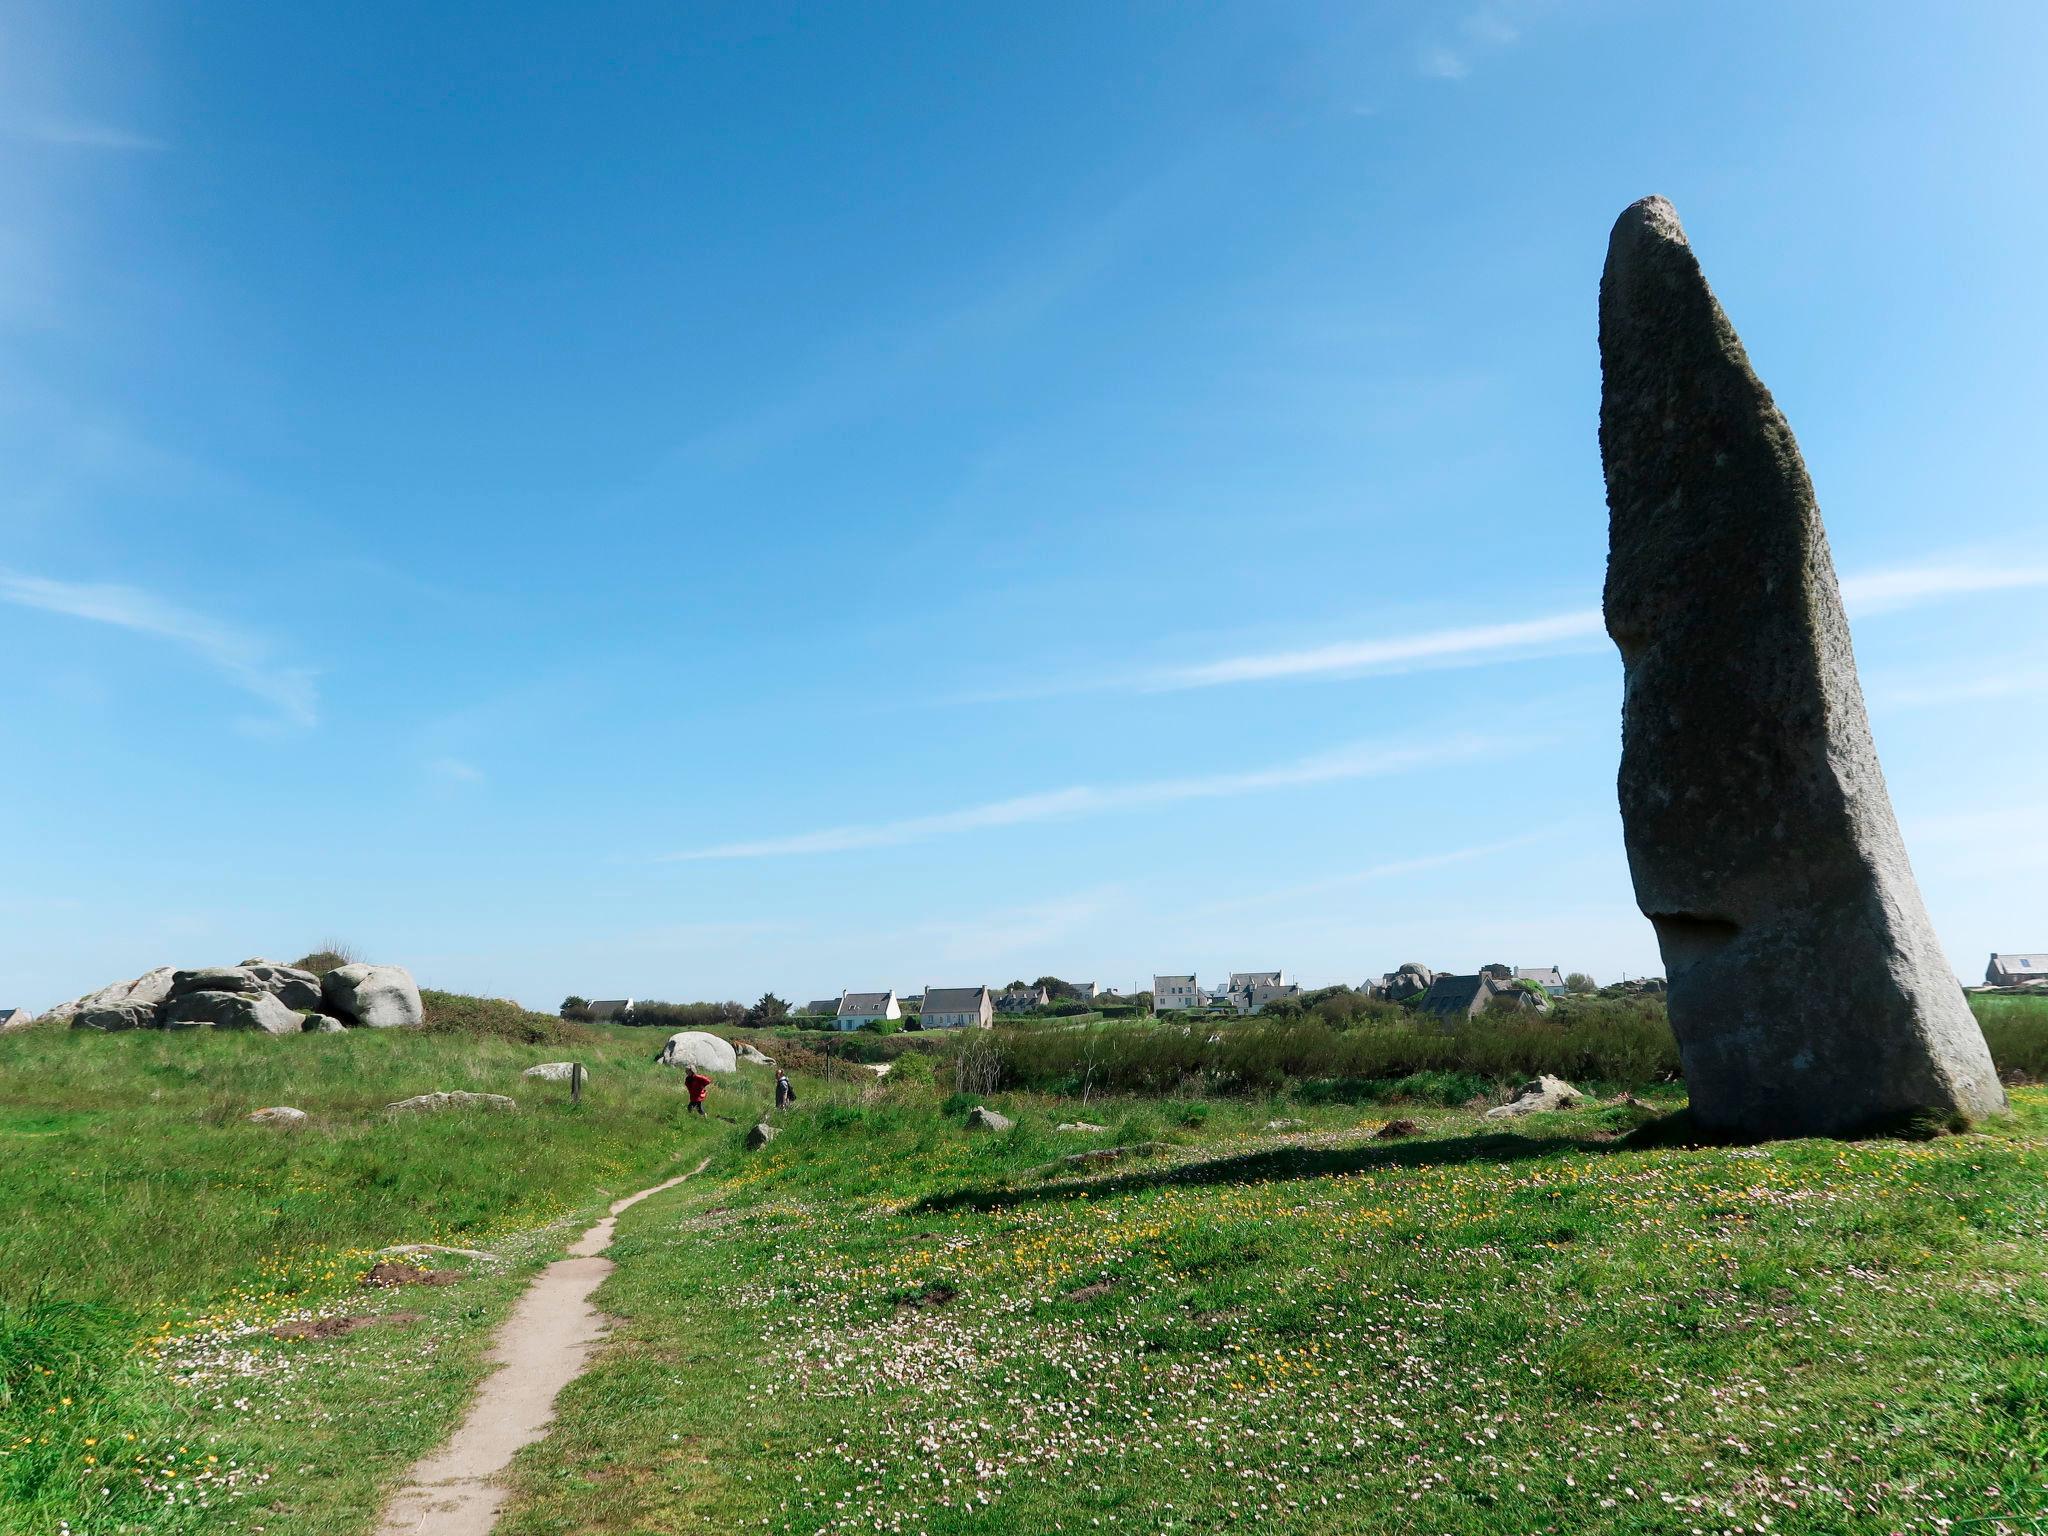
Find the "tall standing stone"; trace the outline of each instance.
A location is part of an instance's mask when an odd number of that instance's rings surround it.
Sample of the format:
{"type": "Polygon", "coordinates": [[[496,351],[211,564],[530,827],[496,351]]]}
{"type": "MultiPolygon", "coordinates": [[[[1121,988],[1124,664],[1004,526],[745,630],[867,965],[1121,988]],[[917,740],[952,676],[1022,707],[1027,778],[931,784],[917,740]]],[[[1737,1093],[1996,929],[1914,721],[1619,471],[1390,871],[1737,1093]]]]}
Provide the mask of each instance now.
{"type": "Polygon", "coordinates": [[[1907,860],[1870,734],[1839,590],[1815,497],[1793,435],[1708,286],[1670,203],[1651,197],[1628,207],[1613,228],[1600,292],[1601,440],[1611,517],[1605,619],[1625,663],[1620,805],[1637,902],[1655,926],[1667,969],[1669,1008],[1697,1121],[1708,1128],[1749,1136],[1836,1135],[1900,1124],[1922,1114],[1975,1117],[2005,1106],[1986,1045],[1938,945],[1907,860]]]}

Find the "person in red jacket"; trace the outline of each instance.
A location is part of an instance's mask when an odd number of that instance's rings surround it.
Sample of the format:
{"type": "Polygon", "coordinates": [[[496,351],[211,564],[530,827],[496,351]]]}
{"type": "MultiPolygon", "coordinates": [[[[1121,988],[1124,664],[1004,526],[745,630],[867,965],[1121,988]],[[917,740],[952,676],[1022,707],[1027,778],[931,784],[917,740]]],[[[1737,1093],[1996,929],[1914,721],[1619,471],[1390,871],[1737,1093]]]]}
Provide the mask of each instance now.
{"type": "Polygon", "coordinates": [[[698,1068],[692,1068],[683,1082],[689,1097],[689,1112],[702,1116],[706,1115],[705,1098],[712,1080],[698,1068]]]}

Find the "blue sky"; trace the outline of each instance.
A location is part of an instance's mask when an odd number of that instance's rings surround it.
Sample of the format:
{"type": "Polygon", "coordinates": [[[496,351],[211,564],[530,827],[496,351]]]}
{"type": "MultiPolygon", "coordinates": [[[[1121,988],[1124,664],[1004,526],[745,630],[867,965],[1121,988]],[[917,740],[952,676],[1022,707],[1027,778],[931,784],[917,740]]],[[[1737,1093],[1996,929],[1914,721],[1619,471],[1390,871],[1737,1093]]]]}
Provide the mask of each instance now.
{"type": "Polygon", "coordinates": [[[294,955],[331,934],[436,984],[553,1005],[563,994],[785,997],[1058,974],[1130,987],[1162,972],[1284,966],[1307,982],[1356,981],[1403,961],[1656,971],[1655,939],[1633,906],[1614,805],[1620,667],[1595,618],[1605,554],[1594,299],[1608,225],[1634,197],[1667,194],[1808,455],[1845,582],[1880,754],[1935,923],[1958,971],[2048,940],[2048,535],[2039,447],[2048,401],[2041,6],[1674,4],[825,6],[10,4],[0,9],[0,476],[0,1005],[41,1006],[151,965],[294,955]]]}

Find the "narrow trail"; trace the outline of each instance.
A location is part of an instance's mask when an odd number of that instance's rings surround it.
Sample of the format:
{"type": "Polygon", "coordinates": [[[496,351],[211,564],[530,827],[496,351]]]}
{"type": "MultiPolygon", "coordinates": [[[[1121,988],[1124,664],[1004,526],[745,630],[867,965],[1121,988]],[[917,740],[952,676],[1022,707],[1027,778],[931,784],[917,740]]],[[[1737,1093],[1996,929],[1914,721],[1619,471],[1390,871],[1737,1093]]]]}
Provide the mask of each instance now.
{"type": "Polygon", "coordinates": [[[636,1203],[696,1176],[708,1165],[708,1157],[695,1168],[612,1202],[607,1216],[592,1226],[567,1250],[570,1256],[549,1265],[534,1279],[494,1338],[488,1359],[501,1367],[483,1381],[463,1420],[441,1447],[414,1464],[405,1482],[385,1505],[377,1536],[489,1536],[509,1492],[496,1480],[519,1449],[541,1438],[554,1415],[554,1401],[561,1390],[583,1372],[607,1322],[588,1298],[615,1266],[602,1255],[612,1241],[618,1216],[636,1203]]]}

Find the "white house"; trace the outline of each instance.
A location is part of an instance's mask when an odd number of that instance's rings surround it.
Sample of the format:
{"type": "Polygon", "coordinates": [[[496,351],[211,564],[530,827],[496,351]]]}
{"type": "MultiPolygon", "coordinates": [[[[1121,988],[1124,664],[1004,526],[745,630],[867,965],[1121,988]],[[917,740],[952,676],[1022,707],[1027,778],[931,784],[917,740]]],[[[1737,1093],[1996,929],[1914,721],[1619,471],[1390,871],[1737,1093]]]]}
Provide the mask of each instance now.
{"type": "Polygon", "coordinates": [[[1554,998],[1565,996],[1568,990],[1563,975],[1558,967],[1514,967],[1513,979],[1535,982],[1545,993],[1554,998]]]}
{"type": "Polygon", "coordinates": [[[1232,972],[1225,993],[1225,999],[1240,1014],[1259,1012],[1270,1002],[1278,998],[1300,995],[1300,985],[1286,981],[1283,970],[1251,972],[1232,972]]]}
{"type": "Polygon", "coordinates": [[[835,1023],[837,1029],[844,1031],[858,1030],[869,1023],[884,1020],[898,1020],[903,1016],[900,1004],[893,988],[883,992],[843,993],[838,1007],[835,1023]]]}
{"type": "Polygon", "coordinates": [[[1196,1008],[1207,1000],[1197,987],[1195,974],[1175,975],[1155,975],[1153,979],[1153,1006],[1155,1013],[1196,1008]]]}
{"type": "Polygon", "coordinates": [[[929,1029],[974,1027],[989,1028],[992,1022],[994,1007],[989,989],[985,986],[948,988],[926,987],[920,1028],[929,1029]]]}
{"type": "Polygon", "coordinates": [[[1085,1002],[1093,1002],[1103,995],[1103,989],[1092,981],[1068,984],[1075,998],[1085,1002]]]}
{"type": "Polygon", "coordinates": [[[2048,953],[2036,953],[2027,954],[1993,954],[1986,969],[1986,986],[2005,987],[2048,982],[2048,953]]]}

